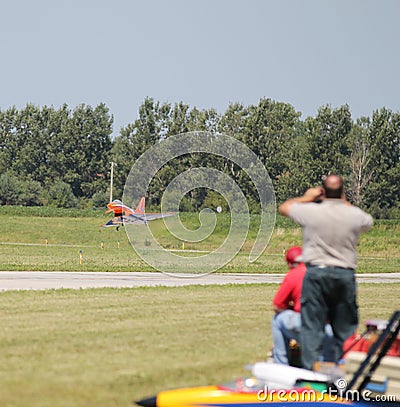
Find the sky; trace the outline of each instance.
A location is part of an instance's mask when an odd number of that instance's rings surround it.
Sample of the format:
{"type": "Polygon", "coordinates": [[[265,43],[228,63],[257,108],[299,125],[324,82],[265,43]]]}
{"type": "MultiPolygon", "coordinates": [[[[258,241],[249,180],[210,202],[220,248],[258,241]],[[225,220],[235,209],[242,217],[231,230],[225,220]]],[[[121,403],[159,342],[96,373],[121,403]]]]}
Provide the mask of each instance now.
{"type": "Polygon", "coordinates": [[[372,111],[385,107],[396,112],[400,111],[400,0],[132,0],[15,0],[1,2],[0,40],[2,56],[0,66],[0,110],[14,106],[21,110],[27,103],[58,108],[65,103],[72,109],[81,104],[95,106],[105,102],[114,118],[114,135],[137,119],[139,107],[147,97],[173,104],[182,101],[192,108],[205,109],[215,108],[222,115],[231,103],[256,104],[264,97],[291,104],[304,118],[316,115],[319,107],[328,104],[335,108],[348,103],[353,119],[372,115],[372,111]]]}

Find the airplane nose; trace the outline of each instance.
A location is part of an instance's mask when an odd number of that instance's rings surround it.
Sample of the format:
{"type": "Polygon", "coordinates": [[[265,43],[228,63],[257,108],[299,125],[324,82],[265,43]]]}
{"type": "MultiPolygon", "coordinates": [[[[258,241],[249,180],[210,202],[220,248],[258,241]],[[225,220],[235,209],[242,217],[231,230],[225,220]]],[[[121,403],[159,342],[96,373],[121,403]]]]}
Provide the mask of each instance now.
{"type": "Polygon", "coordinates": [[[156,407],[157,403],[156,404],[157,397],[155,396],[153,397],[152,397],[138,401],[136,401],[136,404],[143,407],[156,407]]]}

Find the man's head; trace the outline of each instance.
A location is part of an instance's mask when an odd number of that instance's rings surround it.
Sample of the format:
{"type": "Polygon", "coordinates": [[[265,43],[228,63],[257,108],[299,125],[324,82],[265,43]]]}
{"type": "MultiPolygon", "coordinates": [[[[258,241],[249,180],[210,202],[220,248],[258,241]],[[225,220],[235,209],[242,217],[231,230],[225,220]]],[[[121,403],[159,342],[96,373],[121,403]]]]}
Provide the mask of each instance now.
{"type": "Polygon", "coordinates": [[[328,198],[340,199],[342,197],[343,193],[343,180],[340,176],[333,174],[329,174],[323,181],[323,186],[325,193],[325,197],[328,198]]]}
{"type": "Polygon", "coordinates": [[[302,253],[302,247],[298,246],[294,246],[290,248],[286,251],[285,257],[287,262],[290,268],[295,267],[297,264],[302,262],[302,257],[301,259],[302,253]]]}

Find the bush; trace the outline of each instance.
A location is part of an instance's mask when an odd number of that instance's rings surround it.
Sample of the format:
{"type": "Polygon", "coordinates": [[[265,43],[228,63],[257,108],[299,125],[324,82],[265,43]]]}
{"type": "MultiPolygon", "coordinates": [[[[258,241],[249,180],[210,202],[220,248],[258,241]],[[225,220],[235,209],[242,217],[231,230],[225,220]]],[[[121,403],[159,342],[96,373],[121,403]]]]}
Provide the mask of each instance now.
{"type": "Polygon", "coordinates": [[[11,173],[6,172],[0,176],[0,201],[2,205],[16,205],[19,203],[19,199],[21,192],[21,184],[19,180],[16,176],[11,173]]]}
{"type": "Polygon", "coordinates": [[[93,194],[92,199],[93,207],[96,208],[102,208],[106,207],[107,204],[109,199],[109,195],[105,192],[100,192],[100,191],[93,194]]]}
{"type": "Polygon", "coordinates": [[[27,179],[26,181],[21,183],[21,191],[19,199],[19,204],[27,206],[40,206],[42,203],[42,199],[43,189],[40,183],[31,179],[27,179]]]}
{"type": "Polygon", "coordinates": [[[77,206],[77,200],[73,193],[70,185],[62,181],[57,181],[53,183],[49,189],[46,197],[47,205],[52,207],[61,208],[72,208],[77,206]]]}
{"type": "Polygon", "coordinates": [[[0,175],[0,203],[3,205],[12,205],[35,206],[41,205],[42,191],[42,187],[40,183],[29,178],[25,180],[20,180],[15,174],[8,172],[0,175]]]}

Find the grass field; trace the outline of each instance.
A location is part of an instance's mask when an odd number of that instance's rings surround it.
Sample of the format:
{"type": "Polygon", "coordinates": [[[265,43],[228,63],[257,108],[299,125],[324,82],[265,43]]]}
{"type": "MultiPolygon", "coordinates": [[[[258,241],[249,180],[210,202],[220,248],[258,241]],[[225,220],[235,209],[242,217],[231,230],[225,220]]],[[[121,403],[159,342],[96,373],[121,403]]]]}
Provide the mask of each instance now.
{"type": "MultiPolygon", "coordinates": [[[[27,292],[4,292],[0,294],[1,325],[0,336],[0,407],[132,407],[132,401],[174,387],[220,383],[245,375],[244,365],[265,359],[271,347],[270,321],[272,316],[271,305],[276,285],[234,285],[228,286],[196,286],[176,288],[159,288],[31,291],[27,292]]],[[[399,290],[400,284],[360,284],[359,290],[360,319],[379,318],[387,319],[395,308],[400,308],[399,290]]]]}
{"type": "MultiPolygon", "coordinates": [[[[194,286],[177,288],[160,288],[26,291],[0,292],[0,407],[128,407],[135,400],[168,388],[224,382],[246,374],[243,365],[264,359],[272,345],[270,327],[272,298],[277,285],[194,286]]],[[[133,271],[151,271],[137,256],[124,233],[98,227],[105,219],[101,211],[67,211],[37,208],[14,208],[0,207],[2,230],[0,241],[0,270],[133,271]],[[83,255],[83,264],[79,260],[80,249],[83,255]]],[[[400,270],[400,222],[377,222],[370,232],[361,238],[359,272],[394,272],[400,270]]],[[[253,265],[247,262],[248,251],[255,238],[255,230],[251,230],[243,251],[220,271],[269,273],[287,271],[281,252],[290,245],[301,244],[301,231],[285,219],[279,218],[266,252],[253,265]]],[[[361,320],[369,318],[388,318],[393,310],[400,307],[399,293],[400,283],[392,284],[363,284],[359,286],[359,300],[361,320]]],[[[186,245],[187,249],[210,250],[224,238],[227,228],[223,218],[216,235],[204,242],[186,245]]],[[[170,249],[181,248],[181,242],[168,236],[158,220],[150,224],[154,233],[170,249]]],[[[193,229],[198,224],[189,216],[184,220],[193,229]]]]}
{"type": "MultiPolygon", "coordinates": [[[[0,212],[0,220],[2,227],[0,242],[0,270],[79,271],[151,271],[152,269],[139,258],[131,246],[124,230],[117,232],[114,227],[105,229],[98,227],[108,219],[100,211],[52,210],[21,208],[20,215],[16,208],[1,207],[0,212]],[[82,250],[83,262],[80,264],[80,250],[82,250]]],[[[282,256],[284,249],[296,244],[301,244],[301,230],[286,219],[279,217],[268,246],[263,255],[254,263],[248,263],[248,254],[255,239],[258,225],[256,216],[252,216],[252,226],[242,251],[220,271],[227,272],[273,273],[287,271],[282,256]]],[[[400,270],[400,222],[392,221],[378,221],[370,232],[362,236],[359,247],[359,263],[358,272],[394,272],[400,270]]],[[[226,236],[229,228],[229,219],[219,215],[216,232],[204,242],[185,244],[185,249],[194,250],[212,250],[219,246],[226,236]]],[[[166,249],[182,249],[182,242],[168,234],[160,220],[149,223],[153,232],[166,249]]],[[[183,214],[184,222],[191,229],[198,227],[197,215],[183,214]]]]}

